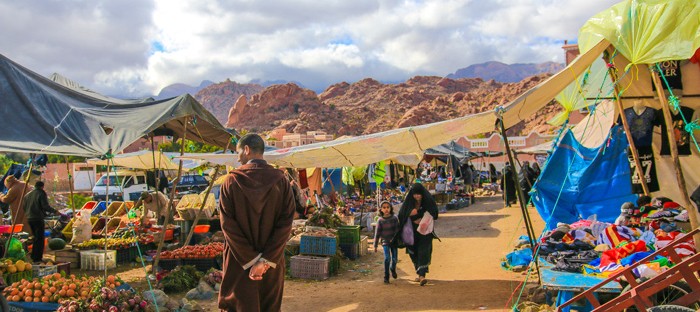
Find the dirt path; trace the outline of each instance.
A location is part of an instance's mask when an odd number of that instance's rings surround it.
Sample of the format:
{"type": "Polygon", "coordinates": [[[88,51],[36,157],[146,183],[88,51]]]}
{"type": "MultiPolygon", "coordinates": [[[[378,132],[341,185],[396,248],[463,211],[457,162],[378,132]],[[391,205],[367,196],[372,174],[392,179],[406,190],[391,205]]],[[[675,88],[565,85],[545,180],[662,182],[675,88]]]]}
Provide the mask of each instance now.
{"type": "MultiPolygon", "coordinates": [[[[432,264],[428,275],[429,283],[423,288],[412,282],[415,276],[410,260],[404,250],[399,250],[398,278],[389,285],[383,285],[383,255],[381,249],[356,261],[344,261],[339,274],[325,281],[286,280],[283,311],[459,311],[483,310],[504,311],[511,309],[506,304],[514,289],[525,279],[525,275],[500,269],[501,258],[512,249],[513,243],[517,237],[526,233],[519,208],[504,208],[499,198],[480,198],[476,205],[442,214],[436,224],[436,230],[443,242],[435,241],[432,264]]],[[[119,274],[129,282],[130,277],[138,286],[143,280],[143,269],[134,268],[119,274]]],[[[533,208],[529,208],[537,233],[542,229],[542,222],[533,208]]],[[[204,310],[216,312],[216,301],[199,301],[204,310]]]]}

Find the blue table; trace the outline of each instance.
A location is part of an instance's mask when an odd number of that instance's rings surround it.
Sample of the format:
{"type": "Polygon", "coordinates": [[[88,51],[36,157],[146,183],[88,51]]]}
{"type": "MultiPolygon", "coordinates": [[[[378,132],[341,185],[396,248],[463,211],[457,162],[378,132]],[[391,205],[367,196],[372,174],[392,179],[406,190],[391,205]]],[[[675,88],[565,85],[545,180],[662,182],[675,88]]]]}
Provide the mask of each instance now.
{"type": "MultiPolygon", "coordinates": [[[[585,275],[577,273],[573,273],[551,270],[555,266],[544,259],[540,257],[538,261],[543,289],[558,290],[557,299],[555,303],[557,307],[572,298],[578,293],[582,292],[596,285],[605,280],[605,278],[585,275]]],[[[613,281],[600,288],[597,292],[601,293],[620,293],[623,288],[619,283],[613,281]]],[[[588,303],[585,307],[571,306],[574,310],[585,312],[590,311],[594,308],[588,303]]],[[[568,312],[570,307],[566,307],[563,312],[568,312]]]]}

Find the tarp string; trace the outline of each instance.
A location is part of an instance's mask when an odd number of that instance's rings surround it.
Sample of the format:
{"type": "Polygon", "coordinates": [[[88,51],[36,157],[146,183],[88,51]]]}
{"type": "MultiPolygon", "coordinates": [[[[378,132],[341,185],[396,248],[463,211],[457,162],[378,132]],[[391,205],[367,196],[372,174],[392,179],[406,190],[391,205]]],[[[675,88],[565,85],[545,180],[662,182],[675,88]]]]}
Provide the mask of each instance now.
{"type": "MultiPolygon", "coordinates": [[[[685,125],[684,129],[690,135],[697,150],[700,151],[700,147],[694,134],[694,130],[700,129],[697,120],[689,122],[682,110],[680,104],[680,100],[673,93],[673,91],[660,66],[658,62],[655,65],[656,71],[662,79],[665,86],[670,94],[668,98],[669,104],[676,111],[678,111],[685,125]]],[[[672,125],[667,125],[668,127],[672,125]]],[[[692,118],[692,116],[689,117],[692,118]]]]}

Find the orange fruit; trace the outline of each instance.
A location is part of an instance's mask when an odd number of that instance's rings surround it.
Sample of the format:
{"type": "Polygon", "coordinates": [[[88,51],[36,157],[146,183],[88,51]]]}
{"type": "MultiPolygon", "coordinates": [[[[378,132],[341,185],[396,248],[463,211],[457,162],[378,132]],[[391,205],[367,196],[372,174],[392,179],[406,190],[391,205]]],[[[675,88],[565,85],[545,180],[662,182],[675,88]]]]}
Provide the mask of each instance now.
{"type": "Polygon", "coordinates": [[[31,296],[33,293],[33,291],[29,289],[28,289],[24,292],[24,296],[27,297],[31,296]]]}
{"type": "Polygon", "coordinates": [[[49,289],[49,290],[51,293],[55,293],[57,289],[55,288],[57,287],[51,286],[49,289]]]}
{"type": "Polygon", "coordinates": [[[45,303],[49,302],[49,297],[47,296],[45,296],[41,298],[41,301],[45,303]]]}
{"type": "Polygon", "coordinates": [[[74,297],[75,295],[75,291],[73,289],[69,289],[66,293],[67,296],[70,297],[74,297]]]}
{"type": "Polygon", "coordinates": [[[42,295],[42,291],[40,290],[35,290],[33,294],[34,297],[36,297],[40,298],[42,295]]]}
{"type": "Polygon", "coordinates": [[[14,295],[11,300],[17,302],[21,301],[20,300],[20,296],[18,295],[14,295]]]}
{"type": "Polygon", "coordinates": [[[64,297],[66,296],[66,290],[64,289],[62,289],[58,292],[59,296],[64,297]]]}
{"type": "Polygon", "coordinates": [[[32,302],[33,298],[29,296],[25,296],[24,299],[25,302],[32,302]]]}
{"type": "Polygon", "coordinates": [[[37,282],[34,283],[34,288],[37,289],[41,289],[42,286],[41,283],[37,282]]]}
{"type": "Polygon", "coordinates": [[[34,297],[33,300],[33,302],[40,302],[41,300],[42,299],[38,297],[34,297]]]}

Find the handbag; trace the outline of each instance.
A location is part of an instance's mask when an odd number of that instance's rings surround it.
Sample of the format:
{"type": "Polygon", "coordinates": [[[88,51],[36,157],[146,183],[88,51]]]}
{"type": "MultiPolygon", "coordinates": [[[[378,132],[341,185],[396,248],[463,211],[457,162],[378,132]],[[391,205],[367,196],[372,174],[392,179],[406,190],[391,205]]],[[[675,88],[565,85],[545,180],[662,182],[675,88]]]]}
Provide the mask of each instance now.
{"type": "Polygon", "coordinates": [[[431,214],[427,212],[426,212],[422,218],[418,226],[417,231],[419,233],[423,235],[427,235],[433,232],[434,226],[434,220],[431,214]]]}
{"type": "Polygon", "coordinates": [[[407,219],[402,229],[401,236],[401,238],[405,246],[412,246],[414,243],[414,236],[413,229],[411,224],[410,219],[407,219]]]}

